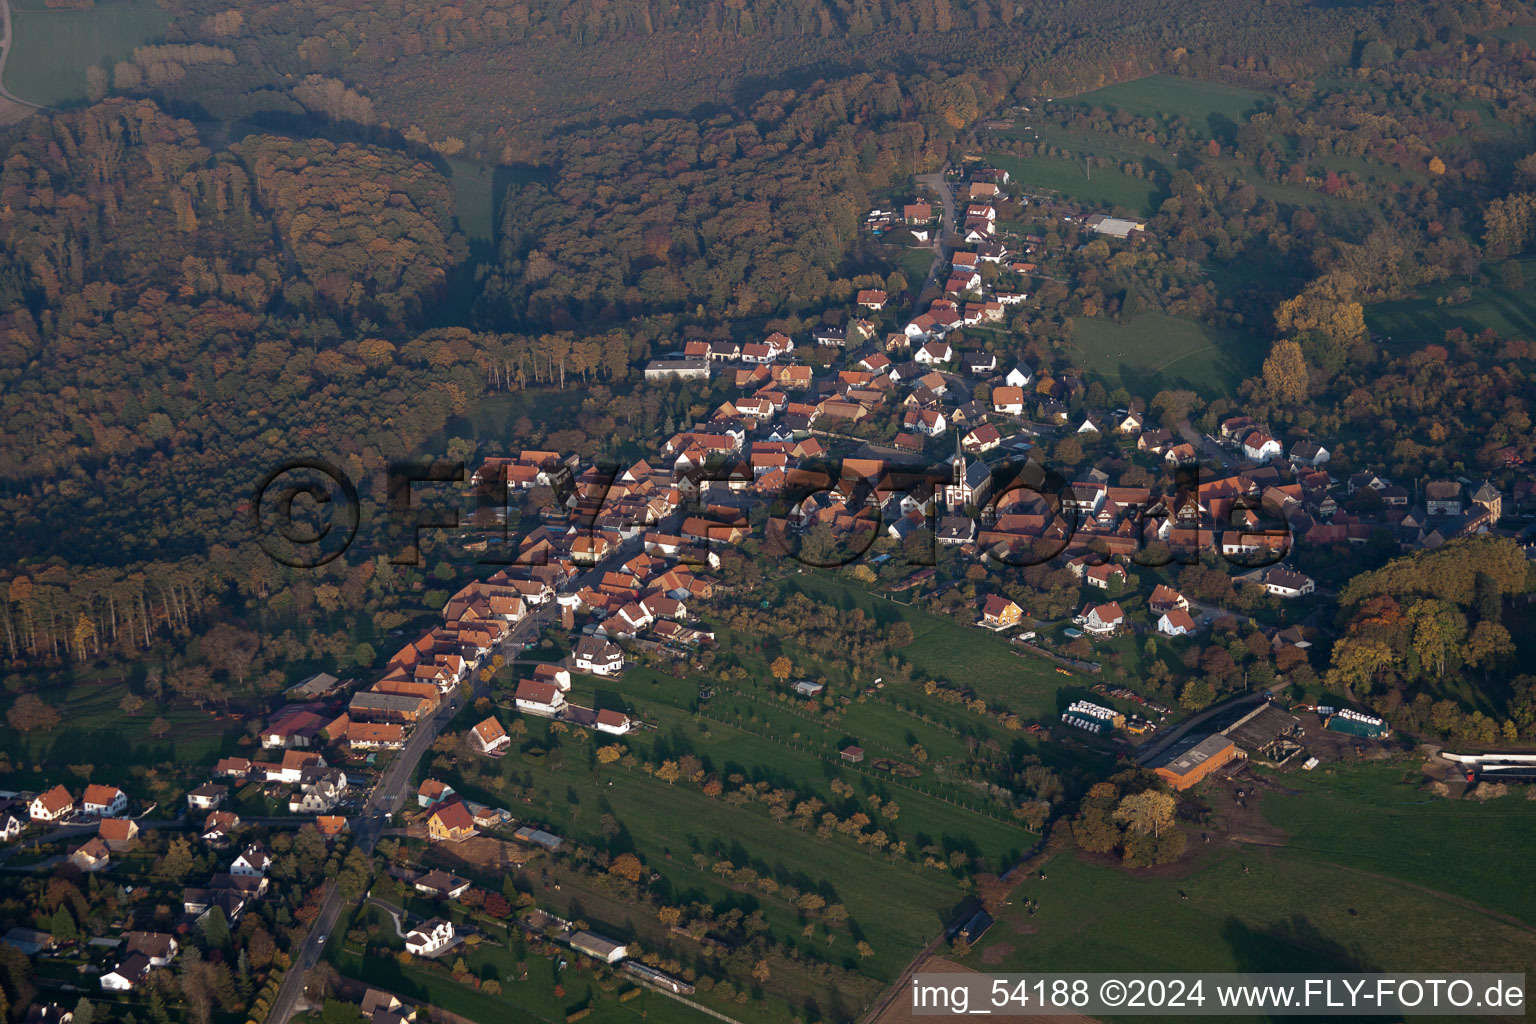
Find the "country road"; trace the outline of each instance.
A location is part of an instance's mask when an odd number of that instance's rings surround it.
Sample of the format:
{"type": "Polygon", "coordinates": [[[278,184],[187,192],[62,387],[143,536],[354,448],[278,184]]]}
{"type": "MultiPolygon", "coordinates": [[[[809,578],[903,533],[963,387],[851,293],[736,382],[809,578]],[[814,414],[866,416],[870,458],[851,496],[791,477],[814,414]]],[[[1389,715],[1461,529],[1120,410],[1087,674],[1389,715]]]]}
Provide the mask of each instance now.
{"type": "MultiPolygon", "coordinates": [[[[410,780],[416,766],[440,732],[466,703],[475,700],[484,684],[473,682],[468,695],[455,697],[431,719],[416,729],[401,752],[375,786],[370,796],[353,820],[356,845],[367,855],[371,855],[385,826],[385,815],[400,812],[408,802],[410,780]]],[[[267,1018],[268,1024],[287,1024],[298,1010],[303,993],[305,973],[319,962],[326,941],[340,917],[344,900],[333,883],[327,883],[320,910],[280,987],[267,1018]]],[[[502,643],[500,651],[509,661],[531,632],[534,637],[555,617],[558,604],[552,600],[520,622],[502,643]]]]}

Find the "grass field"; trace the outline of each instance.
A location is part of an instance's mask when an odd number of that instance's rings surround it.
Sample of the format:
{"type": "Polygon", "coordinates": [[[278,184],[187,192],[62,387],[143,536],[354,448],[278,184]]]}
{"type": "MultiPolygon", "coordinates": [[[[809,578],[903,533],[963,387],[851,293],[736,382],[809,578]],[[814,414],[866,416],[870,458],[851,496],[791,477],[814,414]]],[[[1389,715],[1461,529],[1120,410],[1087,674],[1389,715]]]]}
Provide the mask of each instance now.
{"type": "Polygon", "coordinates": [[[1005,639],[989,632],[968,627],[899,603],[878,598],[861,589],[840,582],[826,573],[807,573],[787,578],[781,585],[786,590],[798,590],[822,602],[848,611],[856,607],[882,625],[904,619],[913,629],[914,643],[900,652],[919,677],[951,681],[972,687],[984,697],[1000,701],[1020,716],[1055,716],[1059,711],[1055,699],[1063,679],[1047,662],[1016,656],[1005,639]]]}
{"type": "Polygon", "coordinates": [[[1517,794],[1484,804],[1433,799],[1420,792],[1417,761],[1347,765],[1319,774],[1286,773],[1281,781],[1300,795],[1264,794],[1260,807],[1266,819],[1290,833],[1283,847],[1237,845],[1221,840],[1174,869],[1127,872],[1088,863],[1070,851],[1047,864],[1045,880],[1027,880],[1014,898],[1040,901],[1034,916],[1008,911],[966,961],[981,970],[1297,971],[1316,970],[1532,971],[1536,966],[1536,899],[1519,879],[1536,848],[1536,803],[1517,794]]]}
{"type": "Polygon", "coordinates": [[[180,702],[169,708],[148,708],[137,717],[125,716],[117,704],[131,691],[127,681],[86,677],[64,685],[64,701],[47,700],[61,711],[63,722],[53,732],[18,733],[0,718],[0,748],[10,753],[18,771],[10,780],[19,785],[32,785],[55,780],[65,766],[88,761],[102,767],[168,763],[181,767],[213,760],[242,730],[242,724],[227,717],[216,717],[180,702]],[[149,736],[150,725],[158,715],[171,724],[170,733],[159,739],[149,736]]]}
{"type": "MultiPolygon", "coordinates": [[[[787,960],[774,968],[766,1007],[723,1005],[722,1011],[747,1022],[782,1019],[785,1006],[858,1009],[953,917],[966,892],[956,874],[881,853],[841,835],[825,839],[774,818],[763,804],[733,805],[683,781],[672,785],[637,768],[596,765],[595,747],[611,741],[578,731],[556,734],[537,719],[528,720],[528,744],[559,743],[555,753],[533,762],[514,755],[500,763],[501,778],[528,788],[531,803],[516,802],[517,813],[582,844],[606,847],[601,816],[611,814],[623,829],[623,838],[661,878],[650,887],[672,905],[698,900],[717,907],[762,911],[777,942],[831,959],[866,976],[848,991],[837,990],[818,972],[787,960]],[[848,907],[849,926],[804,936],[805,917],[783,898],[727,882],[711,869],[721,859],[848,907]],[[862,961],[852,953],[858,939],[868,939],[875,953],[862,961]]],[[[1035,844],[1037,837],[949,773],[946,765],[966,759],[966,737],[1004,736],[996,721],[924,695],[919,686],[889,687],[878,697],[859,697],[830,725],[801,700],[780,700],[764,668],[754,666],[759,685],[720,686],[699,715],[691,711],[699,685],[637,665],[617,681],[576,676],[572,700],[598,707],[626,707],[651,727],[622,741],[640,760],[655,763],[690,752],[724,779],[734,774],[835,802],[833,779],[900,805],[898,818],[878,825],[913,853],[928,845],[982,859],[988,870],[1001,871],[1035,844]],[[930,755],[919,776],[907,781],[879,771],[871,763],[881,755],[913,761],[909,745],[920,741],[930,755]],[[861,766],[845,765],[836,753],[851,737],[867,747],[868,760],[861,766]]],[[[971,666],[985,666],[988,681],[1003,694],[1027,693],[1045,709],[1054,709],[1056,678],[1008,653],[1001,641],[892,604],[880,613],[911,615],[917,641],[904,652],[949,679],[969,644],[971,666]],[[1037,683],[1022,690],[1013,685],[1021,669],[1037,683]]],[[[562,874],[560,892],[540,891],[540,902],[563,908],[574,902],[592,926],[639,938],[650,948],[678,940],[655,928],[649,909],[562,874]]],[[[837,607],[878,601],[830,579],[795,578],[794,585],[837,607]]],[[[500,782],[481,789],[472,778],[448,777],[468,797],[508,803],[500,782]]]]}
{"type": "Polygon", "coordinates": [[[1233,393],[1240,382],[1258,372],[1267,348],[1261,340],[1241,332],[1221,329],[1155,313],[1147,313],[1127,326],[1102,318],[1075,318],[1074,342],[1085,370],[1100,377],[1109,389],[1122,385],[1130,392],[1148,397],[1167,388],[1190,388],[1210,397],[1233,393]]]}
{"type": "Polygon", "coordinates": [[[1165,75],[1154,75],[1145,78],[1106,87],[1076,96],[1055,100],[1061,103],[1123,111],[1136,116],[1182,116],[1197,129],[1203,125],[1210,126],[1214,118],[1238,123],[1269,97],[1266,93],[1227,84],[1165,75]]]}
{"type": "Polygon", "coordinates": [[[1287,776],[1286,784],[1301,792],[1301,796],[1265,796],[1263,811],[1270,821],[1291,833],[1290,848],[1316,861],[1333,862],[1453,895],[1536,926],[1536,889],[1516,881],[1517,867],[1536,858],[1536,803],[1517,786],[1510,796],[1486,802],[1438,799],[1420,790],[1417,763],[1370,764],[1307,776],[1287,776]]]}
{"type": "Polygon", "coordinates": [[[100,64],[108,70],[118,61],[130,56],[134,48],[161,37],[171,15],[151,0],[107,0],[88,10],[47,9],[41,0],[11,0],[12,26],[15,35],[5,67],[4,85],[22,99],[49,106],[65,106],[87,101],[85,68],[100,64]]]}
{"type": "MultiPolygon", "coordinates": [[[[945,923],[964,894],[953,874],[890,858],[840,836],[828,841],[773,820],[762,805],[733,806],[685,783],[669,784],[637,769],[589,767],[586,735],[566,735],[557,764],[530,765],[518,756],[505,759],[502,770],[510,776],[531,776],[536,794],[533,816],[544,815],[558,833],[601,846],[599,813],[613,813],[649,866],[663,876],[677,903],[685,900],[732,901],[762,908],[775,934],[802,945],[800,914],[783,901],[736,889],[691,861],[695,853],[748,866],[806,891],[819,891],[850,910],[850,928],[870,938],[876,954],[858,968],[875,978],[889,979],[945,923]]],[[[886,780],[876,772],[848,768],[799,745],[719,721],[703,720],[647,698],[651,684],[626,676],[623,689],[643,720],[657,728],[626,741],[642,760],[690,751],[723,776],[734,773],[828,798],[830,780],[840,778],[860,792],[879,792],[900,804],[899,820],[881,826],[913,850],[929,843],[983,857],[995,871],[1034,845],[1035,837],[1017,825],[886,780]]],[[[530,723],[530,735],[540,735],[542,723],[530,723]]],[[[854,943],[844,935],[845,953],[854,943]]],[[[931,775],[920,783],[934,787],[931,775]]]]}
{"type": "Polygon", "coordinates": [[[1452,305],[1438,305],[1435,300],[1452,290],[1449,286],[1434,286],[1421,297],[1374,304],[1366,308],[1366,322],[1372,331],[1392,338],[1390,346],[1396,350],[1410,351],[1431,343],[1441,343],[1446,331],[1459,327],[1472,335],[1488,327],[1505,337],[1536,339],[1536,293],[1531,289],[1536,281],[1536,259],[1520,260],[1527,286],[1517,289],[1508,289],[1499,285],[1472,288],[1470,300],[1452,305]]]}
{"type": "Polygon", "coordinates": [[[1536,48],[1536,25],[1516,25],[1495,30],[1492,34],[1497,37],[1509,41],[1521,41],[1536,48]]]}
{"type": "Polygon", "coordinates": [[[987,159],[995,166],[1007,170],[1027,192],[1040,190],[1054,192],[1086,204],[1104,207],[1121,207],[1128,211],[1150,217],[1164,197],[1161,191],[1153,182],[1133,178],[1117,170],[1100,168],[1093,171],[1091,178],[1082,163],[1041,156],[1033,157],[1019,157],[1000,154],[989,154],[987,159]]]}

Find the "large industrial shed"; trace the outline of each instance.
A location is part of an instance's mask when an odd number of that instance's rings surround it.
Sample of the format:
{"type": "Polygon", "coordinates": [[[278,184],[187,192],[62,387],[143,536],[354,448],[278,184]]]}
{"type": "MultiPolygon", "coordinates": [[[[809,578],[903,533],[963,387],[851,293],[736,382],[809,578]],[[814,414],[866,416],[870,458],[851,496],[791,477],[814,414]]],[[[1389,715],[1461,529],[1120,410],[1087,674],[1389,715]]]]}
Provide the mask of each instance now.
{"type": "Polygon", "coordinates": [[[1206,737],[1198,743],[1172,756],[1162,764],[1155,767],[1155,772],[1175,789],[1181,791],[1191,788],[1220,767],[1243,756],[1229,737],[1217,734],[1206,737]]]}

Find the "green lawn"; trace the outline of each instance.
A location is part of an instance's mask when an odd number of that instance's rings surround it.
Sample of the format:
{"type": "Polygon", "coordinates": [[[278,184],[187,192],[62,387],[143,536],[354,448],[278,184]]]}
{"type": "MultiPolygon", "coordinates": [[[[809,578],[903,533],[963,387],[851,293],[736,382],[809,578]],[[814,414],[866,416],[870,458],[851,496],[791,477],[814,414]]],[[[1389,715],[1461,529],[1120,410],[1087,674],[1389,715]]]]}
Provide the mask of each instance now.
{"type": "Polygon", "coordinates": [[[1076,317],[1074,343],[1080,355],[1079,363],[1088,373],[1100,377],[1109,389],[1119,386],[1150,399],[1159,390],[1189,387],[1209,397],[1233,394],[1241,381],[1258,373],[1268,346],[1263,341],[1243,332],[1216,328],[1183,319],[1148,312],[1126,326],[1107,319],[1076,317]]]}
{"type": "Polygon", "coordinates": [[[1226,848],[1207,857],[1192,873],[1174,877],[1090,865],[1068,852],[1047,864],[1045,880],[1029,879],[1014,894],[1015,905],[1027,898],[1040,902],[1033,916],[1008,910],[965,961],[977,969],[1000,972],[1101,971],[1134,970],[1139,972],[1365,970],[1396,971],[1530,971],[1536,968],[1536,935],[1440,898],[1387,880],[1347,870],[1288,849],[1226,848]]]}
{"type": "Polygon", "coordinates": [[[1507,41],[1521,41],[1536,48],[1536,25],[1513,25],[1493,31],[1492,35],[1507,41]]]}
{"type": "MultiPolygon", "coordinates": [[[[1536,259],[1519,260],[1527,285],[1517,289],[1508,289],[1500,285],[1472,288],[1470,300],[1452,305],[1438,305],[1436,299],[1447,294],[1453,286],[1439,285],[1429,288],[1419,297],[1370,305],[1366,310],[1367,325],[1373,332],[1390,337],[1393,350],[1410,351],[1431,343],[1441,343],[1446,331],[1459,327],[1472,335],[1488,327],[1505,337],[1536,339],[1536,294],[1531,290],[1536,281],[1536,259]]],[[[1492,269],[1497,280],[1497,268],[1492,269]]]]}
{"type": "Polygon", "coordinates": [[[84,102],[87,98],[85,73],[88,66],[101,65],[110,73],[113,64],[130,56],[134,48],[163,36],[171,15],[152,0],[107,0],[88,10],[47,9],[41,0],[11,0],[12,25],[15,36],[5,67],[4,85],[22,99],[49,106],[64,106],[84,102]]]}
{"type": "Polygon", "coordinates": [[[1525,799],[1525,790],[1516,786],[1510,796],[1486,802],[1438,799],[1420,790],[1417,763],[1393,762],[1286,777],[1286,784],[1301,792],[1300,797],[1265,796],[1264,813],[1269,820],[1291,833],[1290,848],[1312,860],[1334,862],[1450,894],[1536,926],[1536,889],[1515,880],[1536,855],[1536,801],[1525,799]]]}
{"type": "Polygon", "coordinates": [[[1148,77],[1102,88],[1073,97],[1057,99],[1061,103],[1118,110],[1137,116],[1183,116],[1197,129],[1214,117],[1234,122],[1242,121],[1269,96],[1263,92],[1226,84],[1166,75],[1153,75],[1148,77]]]}
{"type": "Polygon", "coordinates": [[[136,717],[125,716],[117,704],[131,691],[127,682],[117,679],[80,678],[63,686],[64,700],[56,701],[57,687],[44,696],[61,711],[63,722],[52,732],[18,733],[0,718],[0,747],[10,753],[19,772],[36,767],[41,769],[28,777],[28,784],[52,780],[65,765],[88,762],[101,766],[170,763],[185,767],[213,760],[243,729],[244,724],[224,716],[216,717],[180,702],[168,708],[148,706],[136,717]],[[172,727],[163,738],[150,737],[148,730],[156,717],[163,717],[172,727]]]}
{"type": "Polygon", "coordinates": [[[1139,215],[1150,216],[1161,202],[1163,192],[1150,180],[1138,180],[1117,170],[1101,168],[1095,169],[1090,174],[1081,161],[1071,161],[1042,156],[1020,157],[993,153],[986,157],[990,163],[1009,172],[1024,191],[1052,191],[1086,204],[1106,208],[1121,208],[1139,215]]]}
{"type": "Polygon", "coordinates": [[[455,197],[455,215],[466,238],[472,242],[489,242],[494,240],[496,226],[494,216],[498,198],[495,192],[492,173],[467,160],[448,160],[455,197]]]}
{"type": "MultiPolygon", "coordinates": [[[[720,686],[701,716],[691,712],[698,684],[638,666],[617,682],[577,676],[572,699],[601,707],[626,706],[651,728],[620,741],[640,759],[654,763],[692,753],[723,778],[737,774],[847,808],[830,787],[839,778],[863,798],[871,793],[900,806],[897,820],[876,819],[894,842],[903,841],[919,862],[880,853],[840,835],[827,840],[774,819],[761,803],[734,806],[685,782],[669,784],[635,768],[595,766],[595,747],[612,741],[577,731],[560,735],[558,752],[534,764],[512,755],[499,765],[502,778],[531,788],[531,804],[517,802],[518,814],[585,845],[608,846],[600,828],[603,814],[614,815],[630,844],[662,879],[651,887],[670,903],[700,902],[762,910],[777,940],[859,971],[871,979],[870,994],[844,993],[856,1005],[898,974],[907,961],[949,920],[966,893],[954,873],[920,865],[923,845],[981,858],[994,872],[1012,864],[1037,838],[975,791],[939,773],[942,764],[965,757],[965,741],[950,720],[969,726],[973,735],[1003,734],[994,720],[925,696],[915,684],[909,688],[923,712],[910,711],[889,692],[858,699],[831,725],[803,701],[780,700],[765,670],[758,685],[720,686]],[[807,920],[785,900],[726,882],[709,868],[721,859],[847,906],[850,926],[828,934],[801,935],[807,920]],[[871,763],[881,755],[914,760],[908,748],[919,740],[931,755],[920,776],[907,781],[879,771],[871,763]],[[868,747],[866,764],[843,765],[836,753],[850,736],[868,747]],[[852,954],[857,939],[869,939],[875,955],[863,961],[852,954]]],[[[583,916],[627,935],[643,934],[651,921],[649,909],[602,894],[579,896],[583,916]]],[[[955,643],[995,640],[919,615],[914,624],[917,657],[954,660],[955,643]]],[[[797,1006],[809,998],[824,1008],[837,996],[814,971],[800,976],[787,963],[767,986],[772,1000],[797,1006]]],[[[449,779],[469,797],[506,802],[499,780],[482,783],[460,777],[449,779]]],[[[830,580],[815,581],[823,600],[875,600],[830,580]]],[[[546,743],[555,736],[542,721],[528,720],[528,742],[546,743]]],[[[1040,671],[1003,651],[1001,667],[1040,671]]],[[[576,900],[576,894],[546,892],[540,900],[576,900]]],[[[663,933],[650,944],[676,941],[663,933]]]]}
{"type": "Polygon", "coordinates": [[[1129,872],[1088,864],[1071,850],[1048,863],[1045,880],[1028,879],[1013,900],[1038,899],[1040,908],[1033,916],[1009,909],[965,962],[989,971],[1285,971],[1332,970],[1529,972],[1536,968],[1536,930],[1511,920],[1536,921],[1536,897],[1520,879],[1536,848],[1536,804],[1519,793],[1487,803],[1433,799],[1419,790],[1418,762],[1410,759],[1278,776],[1300,795],[1263,794],[1261,808],[1266,818],[1289,833],[1284,846],[1237,845],[1224,840],[1195,848],[1194,859],[1171,870],[1129,872]]]}
{"type": "Polygon", "coordinates": [[[915,642],[898,653],[913,666],[917,677],[944,680],[971,687],[986,698],[998,701],[1022,717],[1054,716],[1059,712],[1055,698],[1063,679],[1048,662],[1014,654],[1007,640],[987,631],[964,626],[913,607],[876,597],[853,585],[846,584],[823,572],[808,572],[788,577],[781,585],[787,591],[798,590],[822,602],[847,610],[859,608],[876,621],[887,625],[903,619],[912,627],[915,642]]]}

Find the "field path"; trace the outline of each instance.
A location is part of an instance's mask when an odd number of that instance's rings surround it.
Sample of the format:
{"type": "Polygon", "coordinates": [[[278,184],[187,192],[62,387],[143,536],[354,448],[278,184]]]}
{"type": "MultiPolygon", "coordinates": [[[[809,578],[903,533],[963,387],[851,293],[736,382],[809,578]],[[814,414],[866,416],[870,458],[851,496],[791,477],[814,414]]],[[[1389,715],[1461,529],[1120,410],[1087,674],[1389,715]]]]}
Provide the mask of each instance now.
{"type": "Polygon", "coordinates": [[[11,11],[8,0],[0,0],[0,28],[3,28],[3,40],[0,40],[0,126],[6,126],[17,123],[42,108],[14,96],[4,85],[4,68],[10,52],[13,39],[11,11]]]}
{"type": "Polygon", "coordinates": [[[11,12],[8,0],[0,0],[0,28],[3,28],[3,40],[0,40],[0,126],[8,126],[19,122],[42,108],[16,97],[4,85],[4,68],[10,52],[13,36],[11,12]]]}

